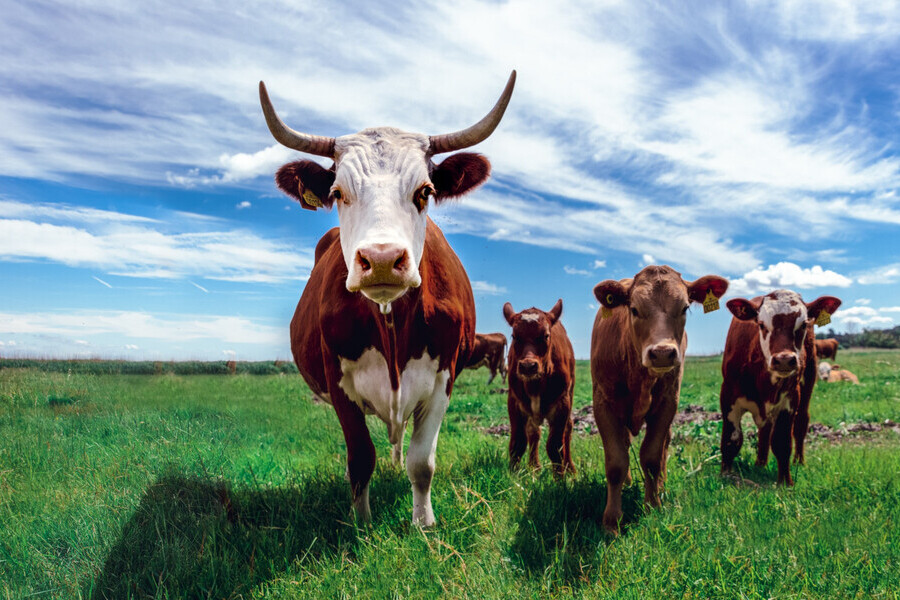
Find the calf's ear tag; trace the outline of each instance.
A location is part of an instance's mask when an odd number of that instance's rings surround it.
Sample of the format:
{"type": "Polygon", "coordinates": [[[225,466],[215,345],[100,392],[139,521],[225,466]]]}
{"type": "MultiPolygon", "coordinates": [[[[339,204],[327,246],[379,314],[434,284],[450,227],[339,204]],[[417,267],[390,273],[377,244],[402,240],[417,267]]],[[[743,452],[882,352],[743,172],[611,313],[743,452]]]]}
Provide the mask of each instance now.
{"type": "Polygon", "coordinates": [[[303,193],[302,197],[305,203],[309,205],[318,208],[324,207],[322,201],[312,192],[307,188],[303,193]]]}
{"type": "Polygon", "coordinates": [[[814,325],[821,327],[830,323],[831,322],[830,313],[824,310],[819,313],[814,325]]]}
{"type": "Polygon", "coordinates": [[[604,305],[601,305],[601,318],[607,318],[611,316],[612,316],[612,310],[608,308],[604,305]]]}
{"type": "Polygon", "coordinates": [[[707,313],[718,310],[720,307],[718,298],[714,295],[712,290],[709,289],[703,301],[704,313],[707,313]]]}

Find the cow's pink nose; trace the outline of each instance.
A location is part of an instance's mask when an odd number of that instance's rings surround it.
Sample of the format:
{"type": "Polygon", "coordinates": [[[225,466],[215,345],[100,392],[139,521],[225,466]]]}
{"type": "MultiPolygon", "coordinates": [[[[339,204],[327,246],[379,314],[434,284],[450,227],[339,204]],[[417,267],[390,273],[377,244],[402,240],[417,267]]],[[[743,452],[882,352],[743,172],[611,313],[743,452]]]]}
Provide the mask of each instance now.
{"type": "Polygon", "coordinates": [[[783,372],[790,372],[796,369],[798,364],[797,355],[792,352],[782,352],[773,356],[771,361],[773,370],[783,372]]]}
{"type": "Polygon", "coordinates": [[[397,279],[403,278],[409,266],[409,255],[406,249],[401,246],[393,244],[372,244],[357,251],[356,259],[364,279],[371,280],[370,284],[385,283],[395,283],[397,279]]]}

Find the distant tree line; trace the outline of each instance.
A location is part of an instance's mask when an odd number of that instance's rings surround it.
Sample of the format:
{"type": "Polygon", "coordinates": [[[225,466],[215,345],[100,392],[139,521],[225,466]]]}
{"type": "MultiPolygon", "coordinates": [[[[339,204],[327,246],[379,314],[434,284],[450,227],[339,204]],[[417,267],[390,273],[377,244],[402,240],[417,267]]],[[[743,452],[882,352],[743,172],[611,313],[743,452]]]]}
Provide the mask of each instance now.
{"type": "Polygon", "coordinates": [[[159,375],[164,374],[187,375],[247,374],[252,375],[269,375],[282,373],[297,374],[297,369],[293,362],[283,361],[139,361],[85,359],[67,360],[55,360],[0,358],[0,368],[30,368],[48,372],[87,374],[159,375]]]}
{"type": "Polygon", "coordinates": [[[832,338],[836,339],[842,348],[855,347],[886,348],[900,348],[900,326],[896,326],[890,329],[866,329],[859,333],[851,333],[837,334],[830,328],[824,333],[818,333],[816,337],[820,339],[832,338]]]}

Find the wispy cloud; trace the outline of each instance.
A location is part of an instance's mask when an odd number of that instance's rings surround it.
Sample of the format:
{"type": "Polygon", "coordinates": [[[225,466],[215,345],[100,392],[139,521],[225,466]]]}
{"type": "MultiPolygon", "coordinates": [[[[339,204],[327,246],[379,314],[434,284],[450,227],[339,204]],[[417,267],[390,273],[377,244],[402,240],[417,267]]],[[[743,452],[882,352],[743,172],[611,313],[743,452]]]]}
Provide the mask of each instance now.
{"type": "Polygon", "coordinates": [[[240,230],[189,232],[169,234],[124,214],[103,211],[103,219],[98,220],[92,211],[82,218],[83,211],[74,211],[63,205],[57,214],[50,203],[41,207],[40,213],[48,222],[19,219],[0,219],[0,261],[45,260],[78,267],[100,268],[111,274],[147,278],[182,278],[190,276],[232,281],[274,282],[305,279],[312,266],[311,249],[295,249],[285,244],[268,240],[248,231],[240,230]],[[68,224],[57,224],[53,221],[74,221],[68,224]]]}
{"type": "Polygon", "coordinates": [[[488,295],[499,295],[507,293],[507,288],[489,282],[476,280],[471,282],[472,289],[475,294],[488,295]]]}
{"type": "Polygon", "coordinates": [[[108,288],[112,288],[113,286],[107,282],[95,276],[92,276],[92,278],[104,286],[108,288]]]}
{"type": "Polygon", "coordinates": [[[589,271],[584,269],[579,269],[575,267],[566,264],[563,268],[564,272],[570,275],[589,276],[593,274],[589,271]]]}

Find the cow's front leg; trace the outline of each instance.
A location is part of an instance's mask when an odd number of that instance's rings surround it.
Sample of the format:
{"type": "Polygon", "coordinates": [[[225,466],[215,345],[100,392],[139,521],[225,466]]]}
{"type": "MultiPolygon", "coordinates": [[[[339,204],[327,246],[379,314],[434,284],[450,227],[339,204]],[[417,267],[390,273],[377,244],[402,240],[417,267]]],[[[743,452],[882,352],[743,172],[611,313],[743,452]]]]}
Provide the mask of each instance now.
{"type": "Polygon", "coordinates": [[[772,420],[767,420],[763,425],[758,428],[758,437],[756,466],[764,467],[768,464],[769,451],[773,433],[772,420]]]}
{"type": "Polygon", "coordinates": [[[645,498],[645,504],[652,507],[657,507],[661,504],[659,495],[665,475],[665,461],[671,423],[677,408],[677,401],[672,402],[666,402],[659,412],[646,417],[647,429],[640,451],[640,457],[641,465],[644,476],[645,498]]]}
{"type": "Polygon", "coordinates": [[[525,430],[528,443],[529,458],[528,459],[529,467],[536,469],[540,468],[539,455],[539,445],[541,434],[540,421],[537,416],[532,415],[527,418],[525,430]]]}
{"type": "Polygon", "coordinates": [[[369,485],[375,465],[376,453],[363,413],[359,406],[351,401],[337,383],[340,368],[336,366],[327,374],[331,401],[340,423],[347,448],[347,468],[346,475],[350,483],[353,507],[359,521],[366,522],[372,520],[369,502],[369,485]]]}
{"type": "Polygon", "coordinates": [[[433,394],[419,403],[414,412],[413,429],[407,453],[407,474],[412,486],[413,500],[413,523],[427,528],[435,523],[430,494],[432,480],[435,468],[435,453],[440,427],[449,403],[448,385],[449,373],[445,371],[438,374],[433,394]]]}
{"type": "Polygon", "coordinates": [[[628,474],[629,462],[628,449],[630,445],[630,438],[627,430],[595,397],[594,404],[594,410],[595,420],[601,436],[603,446],[607,484],[607,501],[603,516],[603,526],[609,533],[617,534],[619,529],[619,523],[623,516],[622,503],[622,488],[628,474]]]}
{"type": "Polygon", "coordinates": [[[778,414],[775,421],[772,436],[772,451],[776,458],[778,469],[777,483],[792,486],[793,482],[790,471],[790,458],[792,442],[791,433],[793,417],[791,410],[785,409],[778,414]]]}
{"type": "Polygon", "coordinates": [[[570,445],[572,427],[571,414],[571,409],[566,406],[562,398],[556,402],[557,408],[548,417],[548,438],[546,446],[548,457],[553,465],[556,474],[563,475],[567,472],[575,473],[575,468],[571,458],[570,445]]]}
{"type": "Polygon", "coordinates": [[[722,431],[720,447],[722,456],[721,471],[724,475],[732,471],[734,459],[739,453],[743,443],[743,435],[741,421],[744,411],[735,404],[739,396],[723,381],[720,393],[720,408],[722,416],[722,431]]]}
{"type": "Polygon", "coordinates": [[[510,421],[510,438],[508,452],[509,452],[510,468],[514,469],[518,467],[521,459],[525,452],[527,447],[527,440],[525,432],[527,418],[520,410],[513,394],[510,392],[508,399],[508,413],[510,421]]]}

